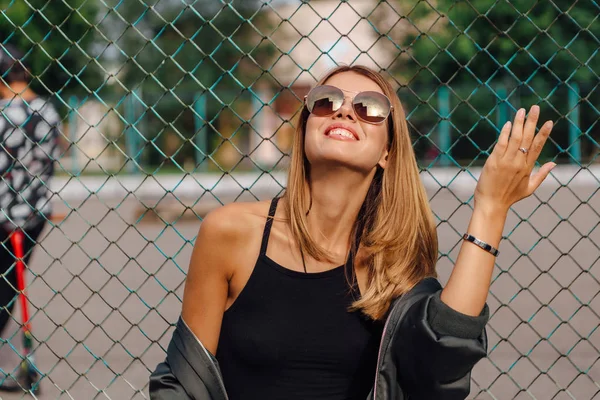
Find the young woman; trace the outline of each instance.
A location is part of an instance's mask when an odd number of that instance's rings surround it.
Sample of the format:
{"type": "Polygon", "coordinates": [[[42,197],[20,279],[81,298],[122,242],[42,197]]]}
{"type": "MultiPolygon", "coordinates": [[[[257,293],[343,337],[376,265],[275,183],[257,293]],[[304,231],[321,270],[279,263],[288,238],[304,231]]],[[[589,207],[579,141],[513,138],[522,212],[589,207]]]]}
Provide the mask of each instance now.
{"type": "Polygon", "coordinates": [[[307,96],[297,127],[285,195],[270,202],[228,204],[210,213],[202,223],[193,253],[185,288],[182,314],[165,359],[150,379],[151,398],[156,399],[361,399],[463,399],[468,395],[471,369],[486,353],[485,327],[489,314],[486,303],[495,258],[509,207],[533,193],[555,165],[548,162],[533,177],[531,172],[553,125],[549,121],[535,134],[540,108],[532,107],[526,120],[524,110],[519,110],[513,124],[507,122],[476,186],[474,211],[452,274],[443,291],[436,279],[437,246],[436,228],[416,163],[403,109],[393,89],[381,75],[367,68],[342,66],[328,73],[307,96]]]}

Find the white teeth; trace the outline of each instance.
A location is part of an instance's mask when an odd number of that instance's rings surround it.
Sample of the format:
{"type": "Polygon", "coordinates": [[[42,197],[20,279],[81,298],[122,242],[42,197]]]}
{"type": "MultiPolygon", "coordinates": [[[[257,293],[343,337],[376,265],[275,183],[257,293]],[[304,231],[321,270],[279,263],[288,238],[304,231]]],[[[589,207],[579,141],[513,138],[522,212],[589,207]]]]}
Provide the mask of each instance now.
{"type": "Polygon", "coordinates": [[[353,139],[355,139],[354,135],[347,130],[342,128],[336,128],[329,131],[329,135],[337,135],[347,137],[353,139]]]}

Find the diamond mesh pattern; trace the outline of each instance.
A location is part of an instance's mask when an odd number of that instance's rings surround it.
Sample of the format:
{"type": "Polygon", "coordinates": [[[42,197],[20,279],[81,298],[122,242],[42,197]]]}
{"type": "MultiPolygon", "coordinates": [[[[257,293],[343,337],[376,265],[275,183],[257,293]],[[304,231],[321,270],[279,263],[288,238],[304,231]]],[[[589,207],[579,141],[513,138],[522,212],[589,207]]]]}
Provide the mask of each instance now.
{"type": "MultiPolygon", "coordinates": [[[[600,289],[599,168],[596,164],[599,146],[600,4],[595,0],[508,1],[504,0],[365,0],[357,1],[243,0],[55,0],[0,0],[0,43],[16,45],[23,49],[33,77],[30,87],[54,105],[61,119],[58,129],[61,150],[51,155],[56,164],[55,178],[43,183],[51,189],[53,211],[28,267],[27,286],[36,361],[44,399],[148,399],[148,375],[162,359],[181,306],[183,283],[199,223],[206,212],[223,203],[270,198],[283,190],[294,122],[304,94],[326,70],[338,64],[363,64],[382,71],[394,83],[407,112],[415,150],[438,226],[440,249],[438,269],[443,283],[449,276],[472,210],[472,194],[481,168],[505,121],[513,118],[517,108],[540,104],[543,119],[555,120],[555,128],[541,158],[560,163],[536,194],[511,208],[490,292],[489,355],[473,370],[471,399],[595,399],[600,379],[600,289]]],[[[0,369],[9,374],[17,374],[21,351],[20,311],[16,306],[0,342],[0,369]]],[[[25,398],[26,394],[10,394],[7,399],[25,398]]]]}

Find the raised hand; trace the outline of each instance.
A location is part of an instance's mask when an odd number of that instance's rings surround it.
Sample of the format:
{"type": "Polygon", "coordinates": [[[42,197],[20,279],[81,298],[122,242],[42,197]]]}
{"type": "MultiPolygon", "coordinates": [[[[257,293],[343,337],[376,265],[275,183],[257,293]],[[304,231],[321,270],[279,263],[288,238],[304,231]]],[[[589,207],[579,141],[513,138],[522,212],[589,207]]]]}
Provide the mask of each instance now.
{"type": "Polygon", "coordinates": [[[553,127],[552,121],[546,121],[537,134],[535,132],[540,112],[539,106],[532,106],[526,120],[525,115],[525,109],[520,109],[517,113],[513,124],[507,122],[502,129],[498,141],[486,162],[483,169],[475,191],[475,206],[489,209],[507,211],[515,203],[531,195],[541,184],[556,164],[551,162],[545,164],[532,176],[532,171],[553,127]]]}

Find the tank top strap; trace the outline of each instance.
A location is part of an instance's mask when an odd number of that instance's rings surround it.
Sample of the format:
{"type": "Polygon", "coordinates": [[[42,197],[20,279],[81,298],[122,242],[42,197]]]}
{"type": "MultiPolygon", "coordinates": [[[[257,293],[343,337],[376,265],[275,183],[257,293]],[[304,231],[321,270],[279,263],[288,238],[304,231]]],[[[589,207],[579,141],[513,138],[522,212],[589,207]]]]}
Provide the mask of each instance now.
{"type": "Polygon", "coordinates": [[[279,197],[274,197],[271,202],[267,219],[264,229],[263,233],[261,246],[260,253],[261,255],[265,255],[267,250],[269,236],[273,222],[273,218],[275,215],[276,210],[279,199],[279,197]]]}

